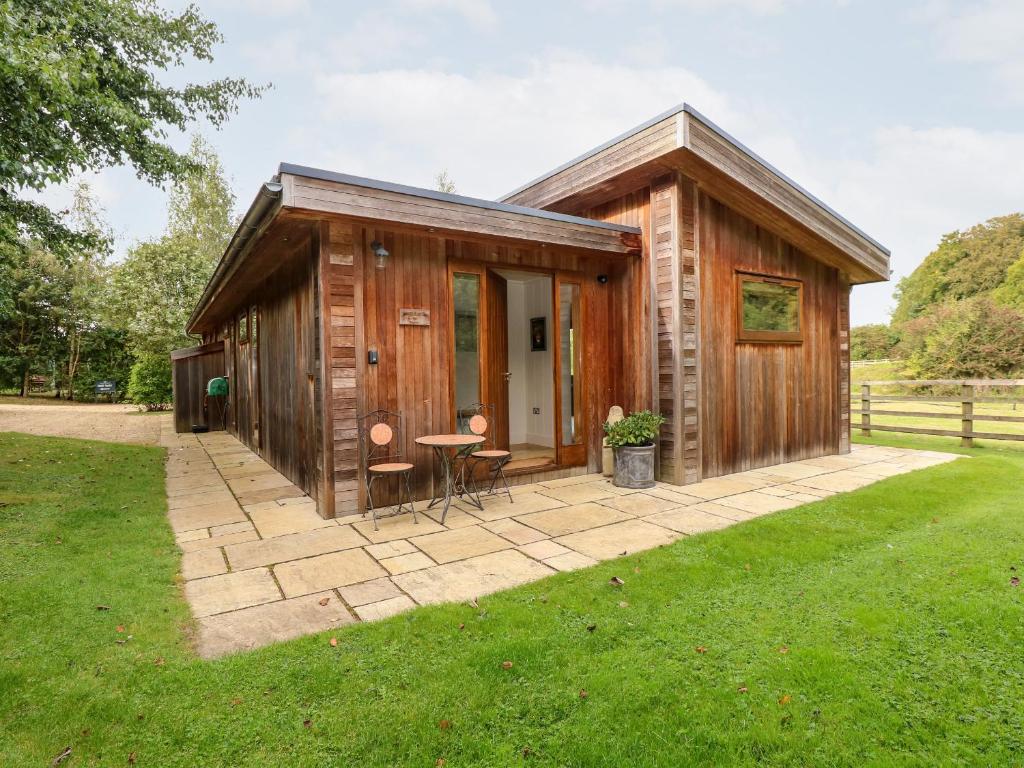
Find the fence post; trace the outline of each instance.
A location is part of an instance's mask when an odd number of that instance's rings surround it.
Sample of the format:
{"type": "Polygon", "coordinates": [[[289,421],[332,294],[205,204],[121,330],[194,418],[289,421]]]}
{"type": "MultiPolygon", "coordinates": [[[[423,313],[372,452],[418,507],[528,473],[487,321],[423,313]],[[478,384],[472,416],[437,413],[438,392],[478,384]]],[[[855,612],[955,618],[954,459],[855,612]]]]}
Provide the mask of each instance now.
{"type": "Polygon", "coordinates": [[[961,386],[961,405],[962,409],[961,432],[961,447],[973,447],[973,416],[974,386],[965,384],[961,386]]]}
{"type": "Polygon", "coordinates": [[[861,384],[861,432],[862,436],[871,436],[870,408],[871,409],[870,384],[861,384]]]}

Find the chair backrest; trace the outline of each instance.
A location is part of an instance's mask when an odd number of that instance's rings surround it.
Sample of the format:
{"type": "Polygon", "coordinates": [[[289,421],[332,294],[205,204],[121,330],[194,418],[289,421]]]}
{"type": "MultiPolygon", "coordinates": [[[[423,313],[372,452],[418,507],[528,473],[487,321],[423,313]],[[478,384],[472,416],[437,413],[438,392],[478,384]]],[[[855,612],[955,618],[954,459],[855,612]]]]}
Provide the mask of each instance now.
{"type": "Polygon", "coordinates": [[[379,409],[358,417],[357,422],[361,455],[365,469],[377,463],[396,461],[401,458],[402,434],[402,413],[379,409]]]}
{"type": "Polygon", "coordinates": [[[487,448],[493,443],[491,426],[493,421],[493,405],[481,403],[475,403],[460,409],[460,432],[482,436],[485,440],[482,447],[487,448]]]}

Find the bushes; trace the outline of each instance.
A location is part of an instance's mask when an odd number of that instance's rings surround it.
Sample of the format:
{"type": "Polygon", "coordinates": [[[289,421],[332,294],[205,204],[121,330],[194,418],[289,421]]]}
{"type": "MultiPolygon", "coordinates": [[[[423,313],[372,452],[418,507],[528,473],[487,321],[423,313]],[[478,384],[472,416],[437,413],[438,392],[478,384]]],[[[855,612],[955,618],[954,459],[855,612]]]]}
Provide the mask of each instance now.
{"type": "Polygon", "coordinates": [[[635,412],[615,423],[605,423],[604,427],[607,437],[608,446],[615,448],[627,446],[641,446],[650,445],[658,436],[660,427],[666,420],[663,416],[647,411],[635,412]]]}
{"type": "Polygon", "coordinates": [[[134,403],[145,406],[147,410],[161,410],[172,401],[171,365],[170,356],[151,353],[143,353],[132,366],[127,394],[129,399],[134,403]]]}
{"type": "Polygon", "coordinates": [[[850,355],[852,360],[878,360],[890,358],[894,347],[899,340],[899,336],[890,326],[883,324],[869,324],[852,328],[850,332],[850,355]]]}
{"type": "Polygon", "coordinates": [[[1024,313],[1009,307],[1000,306],[986,296],[978,296],[969,299],[938,305],[925,315],[901,324],[902,338],[898,347],[899,355],[906,358],[907,373],[913,378],[937,379],[946,378],[1012,378],[1024,373],[1024,313]]]}

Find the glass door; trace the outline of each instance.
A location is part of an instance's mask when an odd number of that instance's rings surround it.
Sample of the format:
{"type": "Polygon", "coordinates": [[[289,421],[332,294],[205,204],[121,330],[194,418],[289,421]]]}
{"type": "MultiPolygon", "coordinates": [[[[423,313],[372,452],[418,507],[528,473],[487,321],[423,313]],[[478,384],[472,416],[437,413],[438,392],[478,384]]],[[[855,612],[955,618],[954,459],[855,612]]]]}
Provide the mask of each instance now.
{"type": "Polygon", "coordinates": [[[557,321],[557,334],[555,362],[555,384],[557,417],[558,463],[565,466],[586,464],[584,389],[582,329],[582,282],[580,277],[560,274],[555,279],[555,302],[557,321]]]}

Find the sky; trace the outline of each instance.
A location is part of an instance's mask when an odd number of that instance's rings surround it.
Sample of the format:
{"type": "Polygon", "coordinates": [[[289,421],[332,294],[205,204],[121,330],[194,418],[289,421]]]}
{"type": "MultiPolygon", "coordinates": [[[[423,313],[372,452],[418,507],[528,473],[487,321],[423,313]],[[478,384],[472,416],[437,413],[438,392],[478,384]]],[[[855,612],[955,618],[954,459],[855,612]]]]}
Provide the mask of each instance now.
{"type": "MultiPolygon", "coordinates": [[[[887,321],[896,280],[912,271],[945,233],[1024,208],[1024,3],[1020,0],[585,0],[375,0],[371,2],[320,2],[316,0],[200,0],[199,7],[226,37],[211,63],[189,62],[169,75],[173,82],[200,81],[231,75],[273,85],[260,100],[245,103],[222,130],[196,126],[220,154],[242,212],[282,161],[431,188],[439,171],[447,170],[461,194],[493,199],[684,100],[891,250],[894,281],[853,289],[852,324],[887,321]]],[[[110,169],[88,177],[115,232],[118,252],[162,233],[167,195],[137,179],[131,169],[110,169]]],[[[46,199],[61,206],[70,192],[55,188],[46,199]]],[[[174,146],[187,148],[188,135],[171,135],[174,146]]]]}

